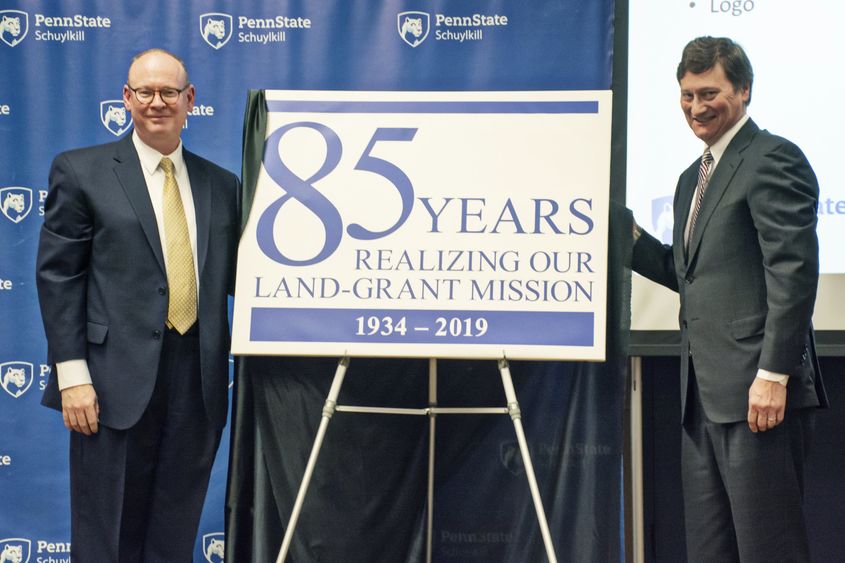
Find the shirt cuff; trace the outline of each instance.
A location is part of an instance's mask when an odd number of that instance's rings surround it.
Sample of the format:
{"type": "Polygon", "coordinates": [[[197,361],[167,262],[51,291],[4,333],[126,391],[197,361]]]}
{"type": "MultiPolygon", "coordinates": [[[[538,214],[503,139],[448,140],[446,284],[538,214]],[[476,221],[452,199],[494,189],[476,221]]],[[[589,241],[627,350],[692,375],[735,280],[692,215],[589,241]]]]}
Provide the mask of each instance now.
{"type": "Polygon", "coordinates": [[[769,371],[762,369],[758,369],[757,377],[765,380],[779,383],[784,386],[786,386],[788,382],[789,376],[785,374],[781,374],[769,371]]]}
{"type": "Polygon", "coordinates": [[[76,359],[57,363],[56,365],[58,386],[60,391],[75,386],[88,384],[92,383],[86,359],[76,359]]]}

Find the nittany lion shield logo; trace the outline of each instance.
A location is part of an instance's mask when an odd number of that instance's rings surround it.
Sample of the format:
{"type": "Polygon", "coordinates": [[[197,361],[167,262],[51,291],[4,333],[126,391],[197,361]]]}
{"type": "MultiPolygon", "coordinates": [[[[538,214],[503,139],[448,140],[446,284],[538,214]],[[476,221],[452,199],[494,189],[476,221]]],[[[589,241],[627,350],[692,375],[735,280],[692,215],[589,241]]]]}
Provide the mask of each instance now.
{"type": "Polygon", "coordinates": [[[123,100],[105,100],[100,103],[100,116],[101,122],[106,129],[114,135],[119,137],[129,129],[132,125],[131,114],[127,112],[123,100]]]}
{"type": "Polygon", "coordinates": [[[29,563],[31,550],[31,541],[23,538],[6,538],[0,540],[0,562],[7,563],[29,563]]]}
{"type": "Polygon", "coordinates": [[[0,41],[11,47],[18,45],[26,36],[28,32],[28,13],[17,10],[0,10],[0,41]]]}
{"type": "Polygon", "coordinates": [[[232,16],[224,13],[206,13],[200,15],[200,31],[205,42],[215,49],[219,49],[225,45],[231,38],[233,31],[233,23],[232,16]]]}
{"type": "Polygon", "coordinates": [[[518,442],[512,441],[501,442],[499,447],[500,460],[503,466],[512,474],[516,476],[523,475],[525,470],[518,442]]]}
{"type": "Polygon", "coordinates": [[[673,196],[658,197],[652,201],[652,220],[655,236],[665,244],[672,244],[674,220],[673,203],[673,196]]]}
{"type": "Polygon", "coordinates": [[[26,362],[7,362],[0,364],[0,386],[10,395],[14,398],[18,398],[28,390],[33,381],[33,364],[26,362]]]}
{"type": "Polygon", "coordinates": [[[415,48],[425,40],[429,33],[430,28],[429,23],[430,19],[428,13],[415,11],[406,11],[398,14],[397,19],[397,27],[400,37],[409,45],[415,48]]]}
{"type": "Polygon", "coordinates": [[[0,204],[2,207],[2,212],[5,217],[14,223],[20,223],[29,213],[32,207],[33,198],[31,189],[19,186],[13,186],[0,189],[0,204]]]}
{"type": "Polygon", "coordinates": [[[224,551],[225,546],[224,537],[224,533],[220,532],[216,533],[211,533],[203,535],[202,542],[204,556],[208,563],[222,563],[224,560],[224,551]]]}

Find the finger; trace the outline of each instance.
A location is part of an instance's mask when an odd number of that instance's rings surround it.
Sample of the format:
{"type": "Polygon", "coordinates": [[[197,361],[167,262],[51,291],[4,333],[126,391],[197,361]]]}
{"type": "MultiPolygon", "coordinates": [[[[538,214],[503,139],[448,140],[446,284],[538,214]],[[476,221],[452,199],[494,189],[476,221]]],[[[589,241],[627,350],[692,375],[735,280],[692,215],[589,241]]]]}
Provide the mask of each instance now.
{"type": "Polygon", "coordinates": [[[84,410],[75,409],[72,411],[73,415],[72,419],[74,422],[74,429],[79,432],[87,436],[91,434],[91,431],[86,418],[84,410]]]}
{"type": "Polygon", "coordinates": [[[67,429],[72,430],[71,424],[69,418],[67,411],[63,409],[62,414],[64,424],[67,429]]]}
{"type": "Polygon", "coordinates": [[[90,435],[94,433],[92,426],[91,426],[87,407],[86,409],[81,409],[81,412],[79,414],[79,423],[82,428],[85,435],[90,435]]]}
{"type": "Polygon", "coordinates": [[[757,424],[759,432],[764,432],[769,429],[769,423],[767,417],[767,413],[764,411],[757,411],[757,424]]]}
{"type": "Polygon", "coordinates": [[[747,418],[748,425],[752,432],[758,432],[757,419],[757,415],[755,410],[749,409],[748,413],[747,418]]]}
{"type": "Polygon", "coordinates": [[[768,412],[767,418],[769,421],[769,425],[771,429],[779,425],[784,421],[786,414],[785,401],[778,406],[774,408],[769,409],[768,412]]]}
{"type": "Polygon", "coordinates": [[[761,416],[765,417],[765,430],[770,430],[776,427],[779,422],[778,417],[776,411],[770,409],[766,411],[761,411],[761,416]]]}
{"type": "Polygon", "coordinates": [[[78,422],[78,418],[75,410],[70,409],[66,412],[68,413],[69,426],[70,430],[77,432],[81,432],[81,430],[78,422]]]}
{"type": "Polygon", "coordinates": [[[777,420],[777,424],[779,424],[783,422],[785,418],[786,414],[786,407],[785,402],[784,400],[784,404],[780,405],[776,412],[773,416],[775,416],[777,420]]]}
{"type": "Polygon", "coordinates": [[[97,417],[96,410],[94,406],[93,406],[86,409],[85,412],[86,423],[91,433],[93,434],[97,433],[98,429],[98,422],[97,417]]]}
{"type": "Polygon", "coordinates": [[[770,430],[776,427],[778,423],[778,422],[777,418],[773,416],[769,416],[767,419],[767,426],[766,430],[770,430]]]}

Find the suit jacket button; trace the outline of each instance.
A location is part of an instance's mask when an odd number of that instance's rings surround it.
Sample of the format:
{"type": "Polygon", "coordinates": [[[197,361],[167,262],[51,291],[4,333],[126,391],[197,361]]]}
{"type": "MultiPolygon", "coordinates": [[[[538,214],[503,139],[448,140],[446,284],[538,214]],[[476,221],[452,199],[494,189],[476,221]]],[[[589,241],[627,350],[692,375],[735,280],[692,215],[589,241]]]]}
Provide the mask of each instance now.
{"type": "Polygon", "coordinates": [[[162,332],[159,330],[154,330],[152,334],[152,335],[155,340],[159,340],[161,338],[162,332]]]}
{"type": "Polygon", "coordinates": [[[158,293],[161,295],[166,295],[166,288],[163,287],[159,287],[158,289],[158,293]]]}

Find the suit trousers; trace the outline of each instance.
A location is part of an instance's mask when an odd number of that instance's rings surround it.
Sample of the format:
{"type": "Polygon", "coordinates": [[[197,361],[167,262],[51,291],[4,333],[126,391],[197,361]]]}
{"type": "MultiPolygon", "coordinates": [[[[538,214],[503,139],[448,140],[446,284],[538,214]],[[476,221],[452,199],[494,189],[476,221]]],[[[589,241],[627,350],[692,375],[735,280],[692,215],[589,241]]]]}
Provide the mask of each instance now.
{"type": "Polygon", "coordinates": [[[701,404],[694,374],[691,369],[688,388],[687,410],[682,433],[682,472],[688,563],[810,563],[809,550],[802,505],[803,495],[803,469],[814,420],[814,412],[809,409],[787,411],[783,422],[770,431],[753,433],[745,421],[726,424],[713,423],[707,417],[701,404]]]}
{"type": "Polygon", "coordinates": [[[70,438],[72,558],[73,563],[188,563],[192,561],[197,530],[213,462],[222,431],[209,424],[203,403],[200,373],[198,328],[196,325],[183,336],[172,330],[165,331],[161,357],[155,388],[150,402],[139,421],[126,431],[101,426],[97,434],[88,436],[73,431],[70,438]]]}

